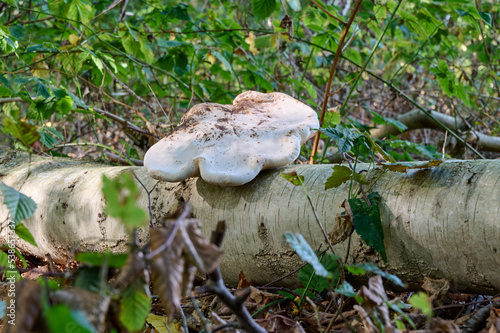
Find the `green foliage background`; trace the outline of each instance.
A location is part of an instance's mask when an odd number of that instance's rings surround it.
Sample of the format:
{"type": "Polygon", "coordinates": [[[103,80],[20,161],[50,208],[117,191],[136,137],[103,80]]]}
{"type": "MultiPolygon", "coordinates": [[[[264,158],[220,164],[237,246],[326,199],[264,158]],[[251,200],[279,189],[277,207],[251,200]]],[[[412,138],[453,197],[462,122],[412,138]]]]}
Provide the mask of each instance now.
{"type": "MultiPolygon", "coordinates": [[[[324,97],[324,91],[330,68],[343,27],[333,15],[346,22],[353,3],[341,1],[323,3],[320,8],[308,1],[290,0],[282,2],[270,0],[236,1],[131,1],[122,9],[123,3],[110,1],[21,1],[0,1],[0,98],[3,138],[20,148],[41,152],[79,156],[85,153],[82,148],[60,148],[61,144],[88,142],[104,145],[86,148],[103,154],[103,147],[114,148],[125,156],[138,159],[154,141],[174,128],[185,110],[194,104],[205,101],[229,104],[239,92],[251,89],[263,92],[276,91],[286,92],[319,110],[324,97]]],[[[342,104],[351,88],[353,93],[345,108],[343,122],[362,126],[386,121],[415,108],[392,88],[398,88],[424,107],[468,119],[477,130],[497,135],[500,129],[498,119],[500,40],[497,28],[499,4],[494,2],[461,0],[441,1],[404,0],[391,23],[387,19],[396,6],[395,0],[375,2],[364,0],[349,32],[343,55],[333,82],[334,93],[330,100],[330,107],[342,104]],[[388,30],[356,87],[352,86],[360,67],[366,62],[373,46],[387,24],[388,30]]],[[[408,152],[402,155],[395,151],[418,152],[418,146],[404,149],[398,144],[392,155],[410,160],[408,152]]],[[[413,136],[411,140],[427,144],[433,141],[413,136]]]]}

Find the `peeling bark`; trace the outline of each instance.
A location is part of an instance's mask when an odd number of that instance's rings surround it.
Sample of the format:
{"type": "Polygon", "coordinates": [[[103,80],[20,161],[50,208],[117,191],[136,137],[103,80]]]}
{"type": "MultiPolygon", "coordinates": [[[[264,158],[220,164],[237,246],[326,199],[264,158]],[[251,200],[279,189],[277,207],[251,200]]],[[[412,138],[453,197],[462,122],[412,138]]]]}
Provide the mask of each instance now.
{"type": "MultiPolygon", "coordinates": [[[[500,289],[500,160],[480,161],[447,161],[433,169],[410,170],[406,173],[385,172],[371,190],[379,192],[383,199],[381,209],[388,263],[383,264],[377,254],[353,234],[348,263],[372,261],[400,277],[412,287],[420,286],[424,277],[450,280],[453,291],[492,293],[500,289]]],[[[270,282],[298,268],[301,262],[284,240],[283,233],[289,231],[301,233],[314,249],[324,242],[303,190],[280,177],[280,172],[295,171],[305,177],[305,184],[321,220],[328,232],[333,228],[335,215],[343,210],[339,207],[348,194],[348,183],[336,189],[324,190],[324,183],[332,172],[331,165],[297,165],[262,172],[254,181],[240,187],[224,187],[209,184],[196,177],[181,183],[160,182],[151,194],[153,215],[157,224],[165,216],[173,213],[183,201],[190,201],[194,213],[203,223],[204,232],[207,237],[221,219],[227,222],[227,232],[223,247],[225,253],[221,267],[225,281],[233,285],[238,282],[238,274],[242,270],[249,281],[258,284],[270,282]]],[[[110,177],[132,169],[149,190],[155,183],[141,167],[114,167],[56,158],[33,157],[31,163],[25,154],[12,153],[0,160],[0,180],[29,196],[37,202],[38,208],[33,217],[25,222],[40,246],[35,248],[21,241],[17,243],[18,249],[42,256],[49,252],[57,260],[64,260],[76,250],[125,250],[126,232],[119,222],[106,216],[103,211],[104,203],[100,188],[103,173],[110,177]]],[[[2,205],[0,213],[2,223],[1,242],[6,240],[7,209],[2,205]]],[[[344,258],[348,251],[348,240],[335,245],[336,251],[344,258]]],[[[296,286],[298,282],[297,274],[282,280],[283,285],[296,286]]],[[[373,180],[381,174],[380,168],[369,172],[369,178],[373,180]]],[[[147,209],[147,197],[145,192],[138,202],[147,209]]],[[[143,229],[139,234],[143,243],[147,238],[147,232],[143,229]]],[[[360,168],[366,169],[369,165],[361,164],[360,168]]]]}

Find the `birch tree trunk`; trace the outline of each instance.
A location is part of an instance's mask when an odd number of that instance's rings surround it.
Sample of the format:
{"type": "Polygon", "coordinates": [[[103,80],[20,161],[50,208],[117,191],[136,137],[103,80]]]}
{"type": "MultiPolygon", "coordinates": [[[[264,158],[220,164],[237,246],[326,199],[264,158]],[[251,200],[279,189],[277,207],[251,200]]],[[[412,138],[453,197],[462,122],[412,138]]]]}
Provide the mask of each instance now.
{"type": "MultiPolygon", "coordinates": [[[[449,279],[455,291],[490,293],[500,290],[500,160],[447,161],[435,168],[409,170],[405,173],[385,172],[372,189],[382,196],[381,211],[388,262],[384,264],[378,255],[354,234],[349,245],[347,240],[334,246],[341,257],[348,256],[348,263],[373,261],[383,268],[397,275],[412,287],[419,286],[425,277],[449,279]]],[[[151,194],[151,206],[156,223],[176,211],[183,201],[190,201],[194,215],[202,221],[205,234],[209,235],[219,220],[226,220],[228,230],[223,246],[225,253],[221,269],[227,283],[236,284],[241,270],[252,283],[262,284],[275,280],[298,268],[301,262],[284,240],[283,233],[289,231],[302,234],[313,248],[318,248],[324,241],[302,187],[294,186],[280,176],[280,172],[295,171],[305,177],[305,185],[320,219],[328,232],[334,227],[334,217],[343,210],[340,205],[348,196],[348,183],[336,189],[324,190],[324,183],[331,174],[331,165],[297,165],[264,171],[251,183],[237,187],[223,187],[209,184],[197,178],[178,183],[160,182],[151,194]]],[[[12,153],[4,156],[0,163],[1,181],[29,196],[38,204],[37,212],[25,223],[38,242],[37,248],[19,240],[16,245],[20,250],[41,256],[48,254],[58,260],[65,260],[77,251],[102,250],[124,251],[127,235],[121,223],[103,214],[104,202],[101,192],[102,174],[112,177],[131,169],[147,188],[151,189],[157,181],[149,178],[143,167],[113,167],[64,159],[32,157],[31,162],[25,154],[12,153]]],[[[8,217],[8,210],[2,205],[0,212],[2,224],[1,241],[6,241],[8,217]]],[[[281,281],[282,285],[297,286],[298,280],[296,273],[281,281]]],[[[369,178],[373,180],[380,176],[381,170],[377,168],[369,172],[369,178]]],[[[148,199],[145,191],[139,202],[143,208],[148,209],[148,199]]],[[[145,228],[138,234],[144,243],[147,239],[147,232],[145,228]]],[[[369,165],[361,164],[359,169],[366,169],[369,165]]]]}

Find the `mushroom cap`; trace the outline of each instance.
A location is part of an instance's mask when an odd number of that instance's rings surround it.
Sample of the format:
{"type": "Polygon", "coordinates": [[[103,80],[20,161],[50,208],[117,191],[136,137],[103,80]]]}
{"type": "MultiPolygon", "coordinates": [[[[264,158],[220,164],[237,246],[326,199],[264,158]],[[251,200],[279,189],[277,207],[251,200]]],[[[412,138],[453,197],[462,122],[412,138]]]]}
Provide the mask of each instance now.
{"type": "Polygon", "coordinates": [[[204,103],[196,105],[183,116],[181,123],[174,131],[151,147],[147,152],[144,159],[144,164],[152,178],[173,182],[181,181],[189,177],[199,176],[208,183],[227,186],[238,186],[249,182],[254,179],[261,170],[291,164],[299,155],[301,146],[319,127],[318,117],[315,111],[301,102],[283,93],[277,92],[266,94],[250,90],[237,96],[231,105],[222,105],[214,103],[204,103]]]}

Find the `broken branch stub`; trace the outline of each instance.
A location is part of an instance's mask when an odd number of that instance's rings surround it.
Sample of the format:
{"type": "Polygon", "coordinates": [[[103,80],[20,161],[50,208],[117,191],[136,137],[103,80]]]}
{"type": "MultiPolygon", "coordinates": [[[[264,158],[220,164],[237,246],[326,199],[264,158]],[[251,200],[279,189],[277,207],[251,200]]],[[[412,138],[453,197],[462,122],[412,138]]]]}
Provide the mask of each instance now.
{"type": "Polygon", "coordinates": [[[291,164],[299,155],[301,145],[320,127],[316,112],[305,104],[285,94],[276,92],[267,94],[251,91],[247,91],[237,96],[231,105],[223,105],[212,103],[205,103],[196,105],[184,115],[178,128],[149,149],[145,155],[144,164],[152,178],[172,182],[181,181],[187,178],[199,176],[207,182],[214,184],[236,186],[247,183],[254,179],[261,170],[291,164]]]}

